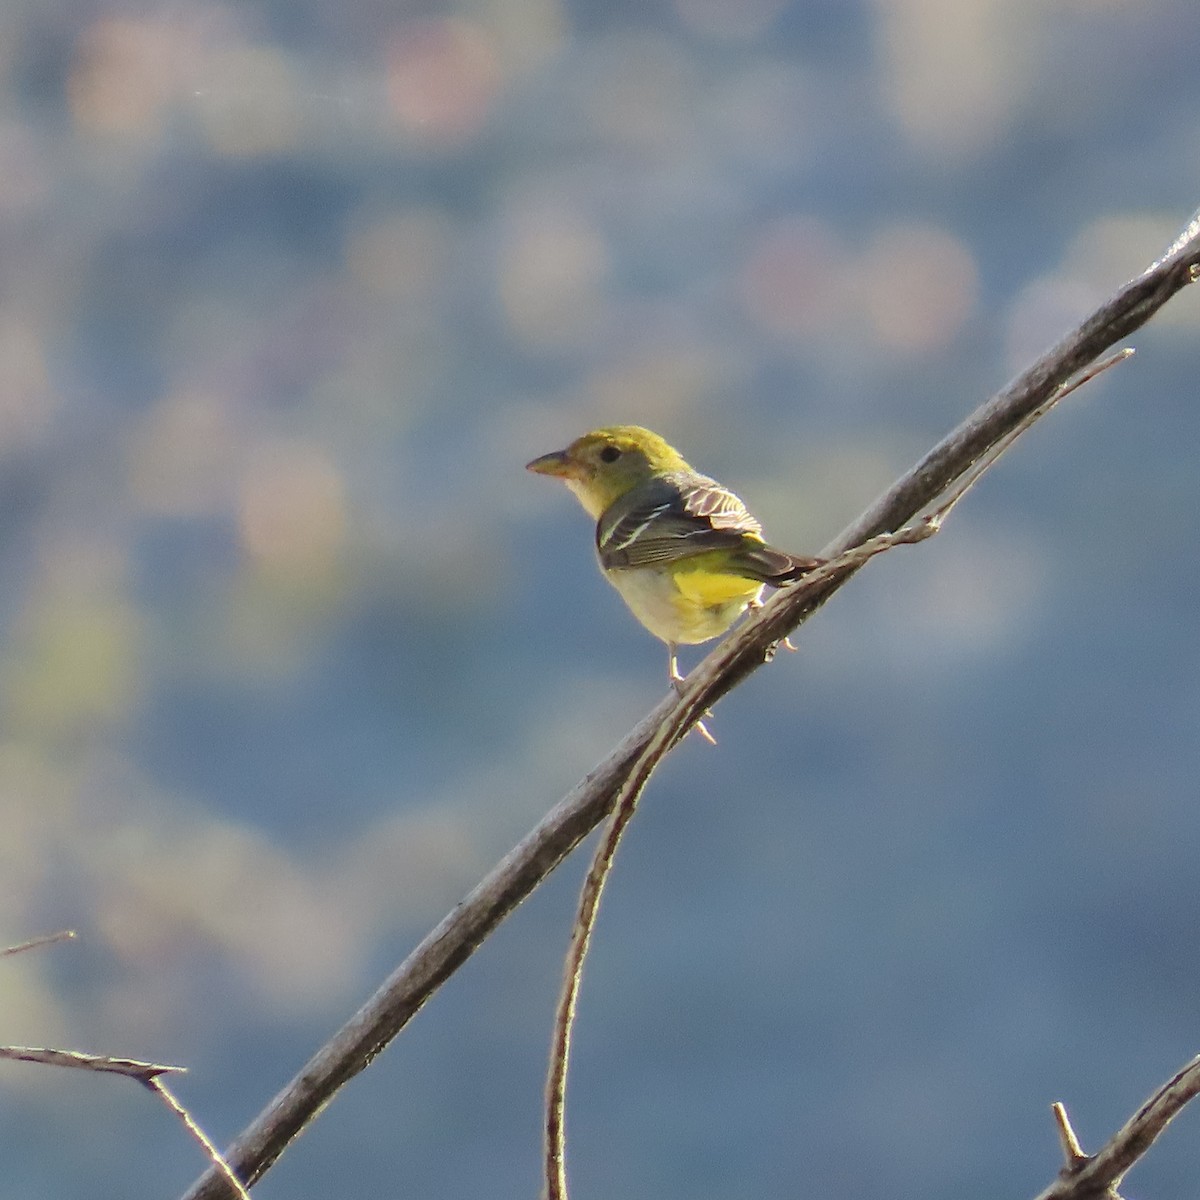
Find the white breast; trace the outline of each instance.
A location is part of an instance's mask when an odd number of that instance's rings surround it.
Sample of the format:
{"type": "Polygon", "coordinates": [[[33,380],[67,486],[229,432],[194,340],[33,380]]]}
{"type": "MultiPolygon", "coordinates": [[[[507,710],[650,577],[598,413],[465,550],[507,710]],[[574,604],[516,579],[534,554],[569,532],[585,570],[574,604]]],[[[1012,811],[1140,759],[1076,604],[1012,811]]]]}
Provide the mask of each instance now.
{"type": "Polygon", "coordinates": [[[745,609],[751,598],[757,599],[758,592],[713,605],[702,605],[682,596],[669,571],[642,567],[628,570],[612,570],[605,573],[639,621],[657,637],[665,642],[688,644],[702,643],[725,633],[745,609]]]}

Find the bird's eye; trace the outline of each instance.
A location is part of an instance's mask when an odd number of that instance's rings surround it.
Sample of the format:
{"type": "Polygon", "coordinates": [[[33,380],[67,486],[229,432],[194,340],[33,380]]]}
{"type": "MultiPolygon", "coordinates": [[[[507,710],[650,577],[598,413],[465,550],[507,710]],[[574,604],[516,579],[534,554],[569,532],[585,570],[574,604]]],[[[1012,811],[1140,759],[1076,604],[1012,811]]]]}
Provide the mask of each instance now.
{"type": "Polygon", "coordinates": [[[599,456],[602,461],[608,463],[615,462],[621,455],[621,451],[617,446],[608,445],[601,450],[599,456]]]}

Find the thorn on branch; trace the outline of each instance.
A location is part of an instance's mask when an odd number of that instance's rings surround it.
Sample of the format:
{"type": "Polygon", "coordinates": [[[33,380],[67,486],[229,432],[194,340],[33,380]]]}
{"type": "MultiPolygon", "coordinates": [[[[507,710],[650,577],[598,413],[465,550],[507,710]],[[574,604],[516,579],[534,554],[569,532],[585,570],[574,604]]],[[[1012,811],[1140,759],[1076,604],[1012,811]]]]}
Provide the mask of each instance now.
{"type": "Polygon", "coordinates": [[[1057,1101],[1052,1104],[1052,1112],[1055,1119],[1060,1140],[1066,1161],[1067,1170],[1075,1168],[1082,1162],[1087,1161],[1088,1156],[1084,1153],[1069,1120],[1065,1107],[1062,1102],[1057,1101]]]}
{"type": "MultiPolygon", "coordinates": [[[[1063,1102],[1056,1101],[1051,1106],[1066,1164],[1059,1172],[1059,1180],[1069,1184],[1092,1161],[1092,1157],[1084,1152],[1072,1126],[1063,1102]]],[[[1113,1182],[1104,1187],[1102,1192],[1091,1192],[1086,1194],[1096,1196],[1098,1200],[1122,1200],[1113,1182]]]]}

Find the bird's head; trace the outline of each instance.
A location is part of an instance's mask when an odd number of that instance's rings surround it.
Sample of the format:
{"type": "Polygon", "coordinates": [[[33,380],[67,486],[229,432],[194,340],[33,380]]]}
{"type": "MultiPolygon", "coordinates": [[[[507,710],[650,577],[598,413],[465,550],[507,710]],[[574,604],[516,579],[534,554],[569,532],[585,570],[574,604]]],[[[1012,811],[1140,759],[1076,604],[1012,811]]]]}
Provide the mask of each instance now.
{"type": "Polygon", "coordinates": [[[663,473],[688,469],[687,464],[674,448],[658,435],[640,426],[623,425],[598,429],[582,435],[563,450],[543,455],[527,464],[527,469],[536,473],[561,478],[574,493],[591,516],[598,518],[614,501],[647,479],[663,473]]]}

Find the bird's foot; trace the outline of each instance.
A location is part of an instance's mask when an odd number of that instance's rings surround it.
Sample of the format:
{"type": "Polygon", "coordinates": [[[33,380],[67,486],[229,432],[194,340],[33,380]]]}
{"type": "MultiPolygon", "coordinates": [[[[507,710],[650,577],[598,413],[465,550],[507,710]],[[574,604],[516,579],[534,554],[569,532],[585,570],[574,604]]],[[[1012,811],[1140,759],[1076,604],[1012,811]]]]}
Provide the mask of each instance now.
{"type": "MultiPolygon", "coordinates": [[[[786,636],[778,642],[773,644],[771,648],[772,655],[777,646],[781,645],[791,652],[798,652],[798,647],[792,643],[789,636],[786,636]]],[[[747,605],[747,611],[754,611],[763,607],[763,603],[761,599],[751,599],[747,605]]]]}
{"type": "MultiPolygon", "coordinates": [[[[669,677],[670,685],[676,693],[680,693],[685,677],[679,672],[674,645],[669,645],[669,677]]],[[[705,724],[704,717],[712,717],[712,710],[705,710],[703,716],[696,721],[692,729],[711,745],[717,745],[716,740],[705,724]]]]}
{"type": "MultiPolygon", "coordinates": [[[[692,729],[711,745],[717,745],[717,741],[705,724],[705,717],[712,718],[712,709],[707,709],[701,717],[697,719],[692,729]]],[[[671,686],[676,693],[680,693],[684,677],[671,678],[671,686]]]]}

